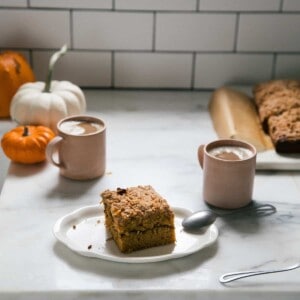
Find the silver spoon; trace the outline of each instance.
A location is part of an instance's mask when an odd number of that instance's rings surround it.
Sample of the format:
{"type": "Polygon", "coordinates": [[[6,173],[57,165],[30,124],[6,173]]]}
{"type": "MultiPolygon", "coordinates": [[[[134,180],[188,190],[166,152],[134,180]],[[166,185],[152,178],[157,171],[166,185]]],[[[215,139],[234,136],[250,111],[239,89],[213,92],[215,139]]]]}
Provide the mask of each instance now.
{"type": "Polygon", "coordinates": [[[196,230],[206,226],[208,226],[215,222],[218,216],[219,217],[223,217],[239,213],[250,212],[254,212],[259,215],[259,214],[263,214],[272,213],[276,212],[276,208],[273,206],[269,204],[261,204],[257,205],[252,205],[239,209],[234,210],[223,214],[219,214],[211,210],[204,210],[196,212],[189,216],[183,219],[182,224],[183,227],[187,230],[196,230]]]}
{"type": "Polygon", "coordinates": [[[255,271],[251,270],[248,271],[234,272],[223,274],[219,279],[220,282],[222,283],[226,283],[231,282],[236,280],[253,276],[261,275],[266,274],[282,272],[293,270],[299,268],[300,268],[300,263],[297,263],[297,264],[284,268],[279,269],[267,270],[259,270],[255,271]]]}

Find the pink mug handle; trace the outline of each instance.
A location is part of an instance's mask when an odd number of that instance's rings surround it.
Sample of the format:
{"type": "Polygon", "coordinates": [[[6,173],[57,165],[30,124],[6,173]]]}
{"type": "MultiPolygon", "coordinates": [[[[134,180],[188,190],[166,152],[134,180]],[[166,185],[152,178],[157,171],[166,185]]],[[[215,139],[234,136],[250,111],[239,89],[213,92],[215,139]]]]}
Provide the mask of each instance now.
{"type": "Polygon", "coordinates": [[[58,167],[60,167],[62,166],[61,162],[56,162],[54,159],[53,155],[54,153],[57,149],[59,144],[63,139],[61,136],[57,136],[51,140],[47,146],[46,151],[46,156],[48,161],[54,165],[58,167]]]}
{"type": "Polygon", "coordinates": [[[205,145],[200,145],[198,148],[198,158],[201,168],[203,169],[204,153],[204,149],[205,145]]]}

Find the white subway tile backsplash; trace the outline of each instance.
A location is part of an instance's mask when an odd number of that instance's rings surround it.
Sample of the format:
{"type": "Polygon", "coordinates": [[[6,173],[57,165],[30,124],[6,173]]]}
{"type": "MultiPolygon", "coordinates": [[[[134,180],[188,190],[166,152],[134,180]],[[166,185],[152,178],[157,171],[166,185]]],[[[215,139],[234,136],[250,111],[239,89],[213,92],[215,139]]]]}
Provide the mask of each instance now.
{"type": "Polygon", "coordinates": [[[75,11],[73,18],[73,35],[74,47],[78,49],[84,49],[125,50],[129,49],[142,50],[148,50],[152,48],[153,22],[153,15],[150,13],[134,13],[128,12],[124,13],[116,12],[85,12],[75,11]]]}
{"type": "Polygon", "coordinates": [[[240,17],[238,37],[237,50],[240,51],[265,51],[269,52],[282,51],[300,51],[300,19],[299,15],[295,14],[242,14],[240,17]]]}
{"type": "MultiPolygon", "coordinates": [[[[57,63],[53,75],[53,79],[58,80],[66,80],[83,87],[111,87],[111,54],[108,52],[94,52],[68,51],[57,63]]],[[[34,71],[38,80],[45,81],[50,57],[53,53],[48,51],[33,51],[33,61],[34,71]]]]}
{"type": "Polygon", "coordinates": [[[115,53],[115,87],[129,87],[146,88],[150,87],[165,88],[191,88],[192,64],[192,55],[188,54],[178,54],[156,53],[115,53]]]}
{"type": "Polygon", "coordinates": [[[116,9],[120,9],[143,10],[162,10],[179,11],[192,10],[196,10],[198,0],[115,0],[115,5],[116,9]]]}
{"type": "Polygon", "coordinates": [[[216,11],[278,11],[280,8],[280,4],[281,0],[226,0],[200,0],[199,10],[216,11]]]}
{"type": "Polygon", "coordinates": [[[68,80],[84,87],[127,88],[150,88],[203,89],[214,88],[224,84],[244,84],[276,78],[300,78],[300,0],[111,0],[0,0],[0,50],[10,49],[24,53],[28,61],[33,64],[38,80],[44,80],[49,58],[54,51],[67,43],[70,49],[57,65],[55,69],[54,78],[61,80],[68,80]]]}
{"type": "Polygon", "coordinates": [[[31,7],[39,7],[60,8],[78,8],[97,9],[111,9],[112,7],[112,0],[83,0],[85,1],[79,0],[30,0],[30,3],[29,1],[31,7]]]}
{"type": "Polygon", "coordinates": [[[299,12],[300,10],[300,1],[298,0],[283,0],[283,11],[293,11],[291,12],[295,11],[299,12]]]}
{"type": "Polygon", "coordinates": [[[0,12],[0,43],[3,47],[26,48],[53,48],[60,47],[64,44],[70,42],[70,28],[69,13],[64,11],[30,10],[19,10],[2,9],[0,12]]]}
{"type": "Polygon", "coordinates": [[[264,81],[270,79],[272,74],[272,68],[273,56],[266,54],[197,54],[196,58],[195,73],[195,88],[210,88],[219,87],[228,84],[252,84],[259,81],[264,81]]]}
{"type": "Polygon", "coordinates": [[[0,7],[27,7],[27,0],[0,0],[0,7]]]}
{"type": "Polygon", "coordinates": [[[156,41],[155,45],[157,50],[182,51],[216,51],[233,50],[234,46],[235,28],[236,18],[235,14],[210,14],[188,13],[175,14],[159,13],[157,14],[156,33],[156,41]]]}
{"type": "Polygon", "coordinates": [[[277,61],[275,74],[276,78],[295,78],[300,79],[300,54],[288,54],[290,55],[285,54],[281,54],[277,56],[277,61]]]}

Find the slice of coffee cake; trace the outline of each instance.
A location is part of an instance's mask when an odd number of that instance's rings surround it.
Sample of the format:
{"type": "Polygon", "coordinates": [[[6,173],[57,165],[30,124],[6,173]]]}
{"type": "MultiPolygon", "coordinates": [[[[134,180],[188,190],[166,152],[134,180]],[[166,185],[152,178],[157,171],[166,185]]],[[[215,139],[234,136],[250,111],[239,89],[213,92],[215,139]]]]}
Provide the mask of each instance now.
{"type": "Polygon", "coordinates": [[[175,242],[175,237],[174,214],[166,200],[159,195],[151,186],[139,186],[135,187],[130,187],[125,189],[117,188],[117,190],[106,190],[101,194],[104,207],[105,219],[105,224],[121,252],[128,253],[137,250],[168,244],[175,242]]]}

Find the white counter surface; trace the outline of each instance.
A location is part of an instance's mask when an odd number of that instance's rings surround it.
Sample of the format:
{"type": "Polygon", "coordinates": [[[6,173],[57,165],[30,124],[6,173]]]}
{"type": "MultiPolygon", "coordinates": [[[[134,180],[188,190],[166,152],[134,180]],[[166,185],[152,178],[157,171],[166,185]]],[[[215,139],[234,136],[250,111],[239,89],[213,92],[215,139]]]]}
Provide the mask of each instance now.
{"type": "MultiPolygon", "coordinates": [[[[276,213],[261,217],[255,216],[220,218],[216,221],[220,236],[215,244],[196,253],[182,258],[161,262],[138,264],[117,263],[94,258],[83,257],[73,252],[55,239],[52,229],[57,219],[78,208],[99,203],[99,193],[105,189],[150,184],[174,206],[186,208],[193,211],[206,208],[202,198],[202,172],[197,162],[196,153],[198,145],[216,138],[206,109],[210,92],[103,91],[87,90],[88,113],[103,118],[107,124],[107,170],[105,176],[97,180],[82,182],[73,181],[60,177],[57,168],[46,163],[29,166],[10,164],[0,197],[0,299],[188,299],[273,299],[300,299],[300,269],[288,272],[249,278],[223,285],[217,280],[224,272],[262,268],[273,268],[287,266],[300,260],[300,172],[257,171],[253,197],[255,202],[273,204],[277,209],[276,213]]],[[[12,125],[9,121],[0,121],[2,131],[12,125]]]]}

